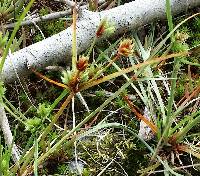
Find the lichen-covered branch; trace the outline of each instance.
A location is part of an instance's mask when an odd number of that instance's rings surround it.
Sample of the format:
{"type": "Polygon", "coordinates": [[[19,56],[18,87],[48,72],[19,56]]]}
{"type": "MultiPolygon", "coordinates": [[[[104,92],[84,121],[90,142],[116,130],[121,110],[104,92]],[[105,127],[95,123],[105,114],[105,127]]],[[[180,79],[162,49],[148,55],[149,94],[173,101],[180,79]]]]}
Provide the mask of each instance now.
{"type": "Polygon", "coordinates": [[[14,144],[13,139],[13,138],[9,124],[5,111],[4,107],[2,103],[0,103],[0,126],[3,132],[4,136],[5,143],[9,146],[7,147],[12,147],[12,156],[14,161],[17,162],[19,160],[20,156],[19,150],[18,149],[16,145],[14,144]]]}
{"type": "MultiPolygon", "coordinates": [[[[97,28],[103,18],[107,18],[110,22],[115,24],[116,30],[115,35],[131,30],[137,30],[137,28],[158,19],[162,19],[166,18],[165,9],[165,0],[143,0],[141,3],[141,0],[136,0],[127,4],[112,9],[100,12],[90,12],[86,10],[82,10],[79,15],[79,19],[77,23],[77,48],[78,54],[88,48],[91,43],[94,36],[97,28]]],[[[16,72],[20,76],[24,76],[30,73],[29,67],[42,68],[49,65],[53,65],[54,63],[61,62],[66,60],[66,58],[70,60],[71,54],[72,32],[72,28],[70,27],[65,30],[53,36],[42,41],[20,50],[7,57],[4,67],[3,73],[3,77],[6,82],[10,82],[16,79],[16,72]]],[[[189,8],[196,7],[200,5],[200,0],[171,0],[172,8],[172,13],[175,14],[185,11],[189,8]]]]}
{"type": "MultiPolygon", "coordinates": [[[[22,21],[21,26],[31,25],[32,24],[45,21],[52,20],[59,18],[64,17],[70,14],[71,14],[71,10],[67,10],[65,11],[55,12],[47,15],[36,17],[31,19],[31,18],[24,21],[22,21]]],[[[15,28],[13,27],[17,24],[15,23],[9,23],[11,24],[7,24],[2,27],[6,29],[13,28],[15,28]]]]}

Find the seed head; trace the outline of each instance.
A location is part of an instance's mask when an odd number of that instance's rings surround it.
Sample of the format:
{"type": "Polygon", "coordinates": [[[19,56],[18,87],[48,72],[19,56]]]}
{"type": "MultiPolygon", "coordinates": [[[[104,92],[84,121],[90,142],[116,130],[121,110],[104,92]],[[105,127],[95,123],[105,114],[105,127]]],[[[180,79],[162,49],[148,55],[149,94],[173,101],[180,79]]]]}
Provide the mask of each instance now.
{"type": "Polygon", "coordinates": [[[89,58],[85,56],[81,56],[77,62],[76,66],[79,71],[83,71],[87,68],[88,64],[88,62],[89,58]]]}
{"type": "Polygon", "coordinates": [[[127,39],[123,40],[120,44],[120,45],[118,49],[118,54],[122,56],[128,57],[128,56],[132,55],[133,51],[133,47],[132,40],[130,39],[127,39]]]}
{"type": "Polygon", "coordinates": [[[190,37],[188,33],[184,32],[177,31],[177,33],[175,35],[176,40],[180,41],[181,43],[185,43],[188,38],[190,37]]]}
{"type": "Polygon", "coordinates": [[[115,30],[115,28],[113,24],[109,23],[107,19],[103,19],[100,24],[96,32],[96,37],[99,38],[103,36],[104,35],[108,35],[112,34],[115,30]]]}
{"type": "Polygon", "coordinates": [[[69,70],[65,70],[67,71],[63,70],[62,73],[61,79],[64,84],[68,84],[72,79],[73,75],[73,72],[69,70]]]}

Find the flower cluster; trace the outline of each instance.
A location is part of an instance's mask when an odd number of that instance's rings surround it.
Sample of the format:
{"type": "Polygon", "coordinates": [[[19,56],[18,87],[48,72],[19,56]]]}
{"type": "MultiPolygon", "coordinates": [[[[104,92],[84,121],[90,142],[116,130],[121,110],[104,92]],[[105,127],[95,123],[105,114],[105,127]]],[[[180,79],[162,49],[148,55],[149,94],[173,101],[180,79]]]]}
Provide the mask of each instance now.
{"type": "Polygon", "coordinates": [[[114,33],[115,29],[114,25],[109,23],[107,19],[103,19],[100,24],[96,32],[96,37],[99,38],[103,36],[104,35],[110,35],[110,34],[114,33]]]}
{"type": "Polygon", "coordinates": [[[77,70],[82,71],[83,71],[87,68],[88,64],[89,58],[85,56],[81,56],[77,62],[76,66],[77,68],[77,70]]]}
{"type": "Polygon", "coordinates": [[[123,56],[128,57],[133,54],[133,49],[134,45],[132,44],[132,40],[128,39],[126,39],[122,41],[121,42],[117,52],[119,53],[117,54],[123,56]]]}

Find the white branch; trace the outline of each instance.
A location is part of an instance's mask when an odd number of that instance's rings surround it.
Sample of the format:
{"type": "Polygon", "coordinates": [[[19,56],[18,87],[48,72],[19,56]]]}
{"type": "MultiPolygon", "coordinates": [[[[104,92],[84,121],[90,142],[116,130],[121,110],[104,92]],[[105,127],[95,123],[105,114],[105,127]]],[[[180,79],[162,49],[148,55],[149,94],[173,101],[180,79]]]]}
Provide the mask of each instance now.
{"type": "MultiPolygon", "coordinates": [[[[43,16],[31,17],[21,22],[20,26],[24,26],[33,24],[46,21],[53,20],[60,18],[65,17],[68,15],[72,14],[72,10],[70,10],[72,9],[68,10],[56,12],[51,13],[43,16]]],[[[2,26],[3,29],[7,29],[14,28],[17,23],[17,22],[14,23],[6,24],[2,26]]],[[[84,5],[79,8],[81,9],[87,9],[87,5],[84,5]]],[[[103,0],[102,0],[97,3],[101,4],[105,1],[103,0]]],[[[63,0],[64,2],[66,1],[64,0],[63,0]]],[[[73,1],[72,3],[74,3],[73,1]]]]}
{"type": "Polygon", "coordinates": [[[10,147],[12,146],[12,153],[13,159],[16,163],[19,160],[20,156],[20,155],[19,151],[17,147],[14,143],[13,138],[9,124],[5,111],[4,107],[2,103],[0,103],[0,126],[3,132],[4,136],[5,143],[10,147]]]}
{"type": "Polygon", "coordinates": [[[69,8],[73,8],[76,4],[74,1],[68,0],[55,0],[55,1],[64,3],[69,6],[71,7],[69,8]]]}
{"type": "MultiPolygon", "coordinates": [[[[143,0],[141,3],[141,0],[136,0],[136,1],[128,3],[122,6],[117,7],[112,9],[100,12],[90,12],[84,9],[79,16],[79,20],[77,24],[77,48],[78,54],[88,48],[92,40],[95,35],[96,30],[102,19],[106,17],[109,21],[115,24],[116,28],[115,35],[131,30],[135,30],[139,27],[158,19],[166,19],[165,8],[165,0],[143,0]]],[[[24,76],[30,73],[29,67],[43,68],[54,63],[63,61],[68,60],[66,61],[70,62],[71,52],[72,28],[70,27],[65,30],[53,36],[42,41],[20,50],[7,57],[5,64],[3,73],[3,77],[7,83],[16,79],[16,76],[15,69],[20,76],[24,76]]],[[[200,5],[200,0],[171,0],[173,14],[176,14],[185,11],[189,8],[196,7],[200,5]]]]}
{"type": "MultiPolygon", "coordinates": [[[[71,14],[71,10],[67,10],[65,11],[55,12],[47,15],[36,17],[31,19],[31,18],[27,20],[23,21],[22,20],[21,26],[29,25],[32,24],[45,21],[49,20],[53,20],[59,18],[64,17],[70,14],[71,14]]],[[[14,28],[16,24],[17,23],[9,23],[11,24],[7,24],[2,27],[7,29],[11,28],[14,28]]]]}

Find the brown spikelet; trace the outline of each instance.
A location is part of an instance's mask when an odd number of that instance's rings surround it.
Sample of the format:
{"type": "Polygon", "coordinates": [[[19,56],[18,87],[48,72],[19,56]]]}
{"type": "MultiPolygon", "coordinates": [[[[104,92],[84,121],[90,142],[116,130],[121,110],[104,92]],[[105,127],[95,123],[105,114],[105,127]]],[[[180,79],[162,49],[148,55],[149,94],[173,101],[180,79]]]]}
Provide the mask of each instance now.
{"type": "Polygon", "coordinates": [[[97,30],[96,32],[96,36],[97,38],[101,37],[104,33],[106,28],[106,20],[103,20],[100,24],[100,25],[97,30]]]}
{"type": "Polygon", "coordinates": [[[122,56],[128,57],[128,56],[132,55],[133,51],[133,47],[132,40],[128,39],[123,40],[120,44],[120,45],[118,49],[118,54],[122,56]]]}
{"type": "Polygon", "coordinates": [[[76,65],[76,66],[79,71],[83,71],[87,68],[88,64],[88,62],[89,58],[84,56],[81,56],[78,61],[76,65]]]}

